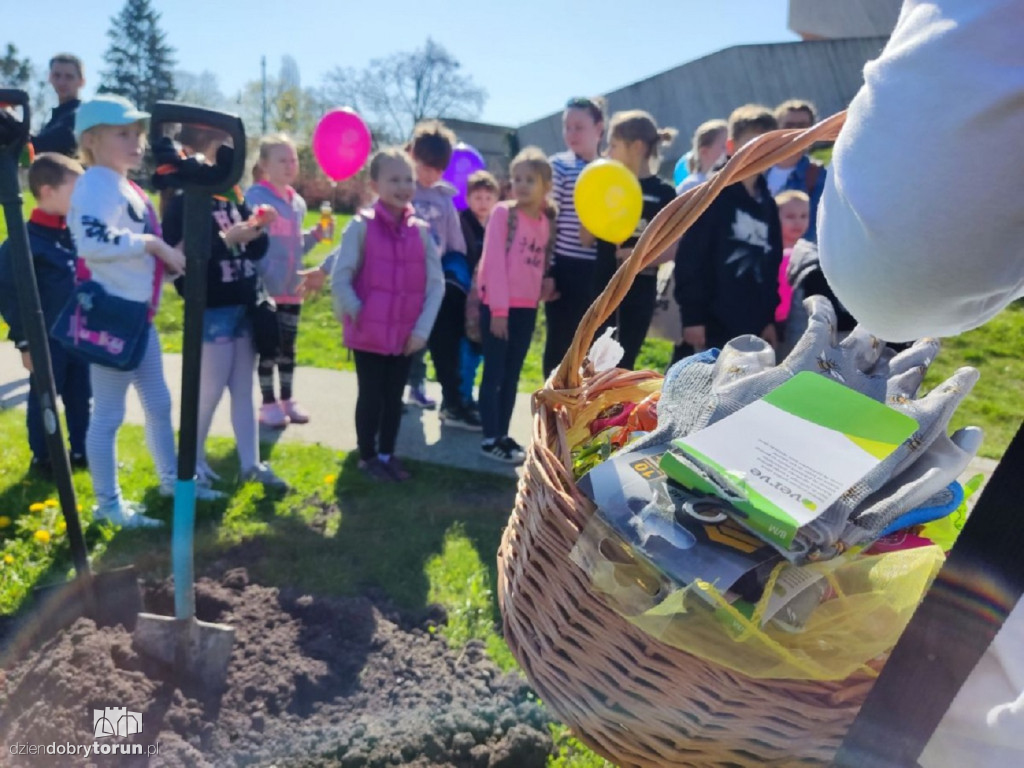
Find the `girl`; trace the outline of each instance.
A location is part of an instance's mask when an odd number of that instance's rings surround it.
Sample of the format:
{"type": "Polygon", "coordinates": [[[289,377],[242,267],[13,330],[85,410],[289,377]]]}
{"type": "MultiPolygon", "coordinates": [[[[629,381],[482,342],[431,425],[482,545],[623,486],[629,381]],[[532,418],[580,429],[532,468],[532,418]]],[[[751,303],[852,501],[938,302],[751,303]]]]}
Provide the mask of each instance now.
{"type": "Polygon", "coordinates": [[[597,157],[605,122],[604,99],[576,98],[569,101],[563,114],[563,134],[568,150],[550,157],[553,176],[554,201],[557,207],[555,257],[545,290],[547,334],[543,360],[545,377],[558,365],[569,347],[577,327],[593,297],[593,273],[596,254],[594,238],[581,226],[573,201],[573,193],[576,180],[585,166],[597,157]]]}
{"type": "Polygon", "coordinates": [[[302,424],[309,422],[309,415],[291,398],[296,355],[296,340],[302,303],[301,284],[302,258],[324,235],[319,224],[307,231],[302,229],[307,207],[305,201],[291,185],[298,178],[299,164],[295,144],[285,135],[278,134],[261,138],[258,162],[260,181],[252,185],[244,194],[252,206],[270,205],[277,213],[276,220],[269,225],[270,240],[266,256],[257,265],[269,293],[277,305],[277,317],[280,334],[280,354],[276,359],[260,357],[258,369],[263,404],[260,410],[260,421],[269,427],[281,428],[290,423],[302,424]],[[274,366],[276,365],[280,382],[280,400],[274,395],[274,366]]]}
{"type": "MultiPolygon", "coordinates": [[[[263,228],[277,217],[273,208],[261,209],[259,220],[252,219],[252,212],[237,189],[228,196],[214,196],[212,210],[213,237],[207,272],[207,300],[204,321],[197,439],[199,480],[206,485],[219,478],[206,463],[205,444],[216,408],[225,389],[229,389],[231,400],[231,418],[243,481],[255,480],[268,489],[287,490],[287,484],[259,459],[258,429],[253,394],[256,361],[249,312],[258,300],[260,280],[255,263],[267,253],[268,237],[263,228]]],[[[180,141],[187,151],[202,156],[212,164],[228,135],[218,130],[187,125],[181,130],[180,141]]],[[[183,236],[183,195],[177,194],[168,202],[163,221],[163,238],[170,244],[179,244],[183,236]]]]}
{"type": "MultiPolygon", "coordinates": [[[[71,199],[68,221],[81,261],[93,279],[113,295],[132,301],[151,302],[150,320],[159,299],[163,271],[182,273],[185,263],[183,252],[166,244],[155,230],[155,215],[142,191],[127,180],[128,171],[140,168],[143,158],[145,121],[149,116],[118,95],[104,94],[80,105],[76,118],[76,134],[83,164],[89,168],[76,184],[71,199]]],[[[85,443],[97,503],[93,517],[126,527],[158,527],[162,522],[144,516],[144,506],[123,500],[117,477],[116,436],[125,416],[125,397],[129,385],[134,385],[144,408],[146,442],[155,462],[162,495],[174,495],[176,448],[171,417],[171,397],[164,378],[159,337],[150,321],[145,354],[137,368],[128,372],[93,364],[90,371],[94,407],[85,443]]],[[[200,490],[200,499],[213,495],[200,490]]]]}
{"type": "Polygon", "coordinates": [[[334,314],[343,325],[345,345],[354,352],[358,389],[355,417],[360,470],[378,481],[405,481],[411,474],[393,454],[401,419],[403,390],[409,374],[412,355],[425,347],[445,291],[441,260],[427,224],[415,217],[411,202],[416,189],[412,163],[407,153],[398,147],[378,151],[369,164],[370,188],[379,197],[374,206],[353,217],[345,229],[331,272],[334,314]]]}
{"type": "Polygon", "coordinates": [[[493,210],[486,229],[479,271],[480,317],[484,364],[479,400],[483,428],[482,455],[495,460],[510,463],[521,463],[526,455],[523,448],[507,434],[515,403],[519,377],[532,337],[544,279],[553,246],[551,242],[552,221],[545,202],[552,187],[552,167],[538,148],[528,147],[519,153],[510,165],[513,201],[498,203],[493,210]]]}
{"type": "MultiPolygon", "coordinates": [[[[674,187],[654,175],[660,164],[659,145],[671,143],[676,135],[675,129],[658,127],[649,113],[638,110],[615,113],[610,122],[607,156],[626,165],[639,179],[643,197],[642,216],[633,235],[620,245],[598,240],[595,274],[595,295],[606,287],[619,265],[628,257],[642,232],[659,211],[676,197],[674,187]]],[[[607,322],[605,327],[616,326],[618,339],[625,351],[619,367],[632,370],[654,313],[657,291],[657,263],[643,270],[636,278],[615,314],[607,322]]],[[[675,253],[669,249],[662,261],[670,260],[675,253]]]]}
{"type": "Polygon", "coordinates": [[[689,174],[679,185],[676,192],[680,194],[706,181],[712,171],[726,156],[728,136],[728,124],[725,120],[715,119],[702,123],[694,133],[688,168],[689,174]]]}

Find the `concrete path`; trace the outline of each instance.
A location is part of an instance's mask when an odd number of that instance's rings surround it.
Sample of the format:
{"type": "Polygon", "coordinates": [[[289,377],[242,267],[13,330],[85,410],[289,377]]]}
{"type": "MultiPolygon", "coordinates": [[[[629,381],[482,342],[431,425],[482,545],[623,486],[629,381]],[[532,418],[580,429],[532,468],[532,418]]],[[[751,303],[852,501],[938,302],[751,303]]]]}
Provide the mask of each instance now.
{"type": "MultiPolygon", "coordinates": [[[[291,425],[283,430],[260,429],[263,442],[300,442],[317,444],[343,451],[355,451],[354,407],[357,393],[355,373],[303,367],[297,370],[295,380],[296,399],[313,415],[309,424],[291,425]]],[[[480,433],[442,427],[436,411],[425,411],[411,407],[403,418],[396,452],[404,457],[465,469],[500,474],[513,478],[516,473],[514,468],[483,457],[479,452],[480,433]]],[[[0,409],[22,406],[28,395],[28,378],[21,364],[19,354],[10,343],[0,343],[0,409]]],[[[530,395],[519,393],[510,430],[511,436],[524,445],[528,444],[531,428],[530,395]]],[[[167,353],[164,357],[166,378],[170,386],[174,403],[174,421],[177,426],[181,371],[181,355],[167,353]]],[[[224,396],[215,415],[212,434],[231,438],[228,398],[224,396]]],[[[963,481],[980,472],[988,479],[997,463],[992,459],[975,458],[963,476],[963,481]]],[[[129,391],[127,422],[134,424],[143,424],[143,411],[134,390],[129,391]]],[[[440,387],[435,383],[428,383],[427,388],[431,396],[440,401],[440,387]]]]}

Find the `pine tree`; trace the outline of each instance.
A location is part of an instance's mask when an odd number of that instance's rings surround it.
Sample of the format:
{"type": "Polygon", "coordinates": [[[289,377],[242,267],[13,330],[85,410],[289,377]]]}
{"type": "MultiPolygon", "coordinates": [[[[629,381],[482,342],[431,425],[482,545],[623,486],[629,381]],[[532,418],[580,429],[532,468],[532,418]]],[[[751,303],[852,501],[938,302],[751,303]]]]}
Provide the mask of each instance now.
{"type": "Polygon", "coordinates": [[[110,68],[102,73],[101,91],[123,95],[140,109],[149,110],[157,100],[173,99],[176,94],[173,76],[174,48],[167,44],[165,33],[159,29],[160,14],[153,9],[150,0],[126,0],[124,7],[111,21],[111,27],[106,34],[111,42],[103,58],[110,68]]]}

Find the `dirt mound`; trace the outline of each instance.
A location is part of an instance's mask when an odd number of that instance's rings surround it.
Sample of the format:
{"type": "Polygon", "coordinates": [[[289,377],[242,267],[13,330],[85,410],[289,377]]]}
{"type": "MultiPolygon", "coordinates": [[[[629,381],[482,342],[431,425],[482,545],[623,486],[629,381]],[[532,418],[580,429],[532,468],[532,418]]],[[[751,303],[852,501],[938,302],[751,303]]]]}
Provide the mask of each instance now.
{"type": "MultiPolygon", "coordinates": [[[[392,765],[453,766],[480,768],[527,768],[544,765],[551,747],[545,711],[534,700],[522,676],[500,672],[477,642],[455,652],[432,630],[436,617],[415,623],[365,598],[337,599],[312,597],[251,584],[244,568],[227,572],[219,581],[201,579],[196,586],[197,616],[234,625],[236,634],[226,689],[218,698],[205,697],[132,649],[130,633],[122,627],[100,628],[83,618],[8,669],[0,694],[0,745],[35,745],[41,751],[33,756],[27,746],[3,757],[10,766],[95,765],[184,767],[269,765],[359,768],[392,765]],[[93,712],[112,707],[142,714],[141,734],[94,738],[93,712]],[[83,747],[94,745],[121,750],[116,757],[97,754],[84,758],[83,747]],[[54,757],[62,749],[78,748],[78,758],[54,757]],[[124,756],[136,744],[142,755],[124,756]]],[[[172,616],[173,596],[166,582],[147,592],[147,610],[172,616]]]]}

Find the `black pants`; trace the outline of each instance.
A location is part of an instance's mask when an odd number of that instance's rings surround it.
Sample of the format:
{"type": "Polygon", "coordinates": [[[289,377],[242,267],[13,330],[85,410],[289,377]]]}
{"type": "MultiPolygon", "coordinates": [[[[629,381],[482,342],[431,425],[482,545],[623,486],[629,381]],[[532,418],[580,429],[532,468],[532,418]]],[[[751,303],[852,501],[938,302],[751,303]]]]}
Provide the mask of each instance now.
{"type": "Polygon", "coordinates": [[[258,377],[264,404],[275,403],[273,372],[276,365],[280,382],[280,395],[282,400],[290,400],[292,396],[293,379],[296,362],[296,342],[302,304],[279,304],[275,313],[278,325],[280,345],[278,356],[274,358],[260,357],[258,364],[258,377]]]}
{"type": "MultiPolygon", "coordinates": [[[[49,341],[51,362],[56,391],[63,401],[71,453],[85,456],[85,440],[90,418],[91,389],[89,364],[68,354],[58,342],[49,341]]],[[[35,459],[45,460],[49,458],[42,408],[39,399],[39,384],[35,375],[30,377],[31,394],[28,400],[26,417],[29,446],[35,459]]]]}
{"type": "Polygon", "coordinates": [[[429,349],[434,365],[437,379],[442,388],[443,406],[456,408],[461,404],[460,383],[460,351],[461,341],[465,334],[465,315],[466,293],[456,286],[446,283],[445,295],[430,335],[429,349]]]}
{"type": "Polygon", "coordinates": [[[545,312],[547,328],[546,342],[543,357],[543,367],[545,378],[559,365],[571,345],[573,337],[586,311],[593,302],[594,260],[556,256],[553,274],[560,299],[545,304],[545,312]]]}
{"type": "MultiPolygon", "coordinates": [[[[647,334],[654,312],[657,295],[657,275],[641,274],[635,278],[634,282],[617,309],[599,330],[599,335],[608,327],[617,327],[616,337],[624,349],[624,354],[618,366],[623,369],[632,370],[647,334]]],[[[595,289],[595,295],[607,285],[606,281],[595,289]]]]}
{"type": "Polygon", "coordinates": [[[492,317],[488,307],[482,304],[480,317],[484,366],[479,396],[479,405],[484,438],[497,439],[508,435],[509,426],[516,401],[517,389],[522,368],[531,342],[537,314],[536,309],[524,308],[512,308],[508,310],[508,335],[506,339],[500,339],[490,333],[492,317]]]}
{"type": "Polygon", "coordinates": [[[367,460],[381,454],[393,454],[400,425],[402,409],[402,395],[409,373],[411,357],[403,355],[385,355],[353,349],[357,376],[358,390],[355,415],[357,442],[360,458],[367,460]]]}

